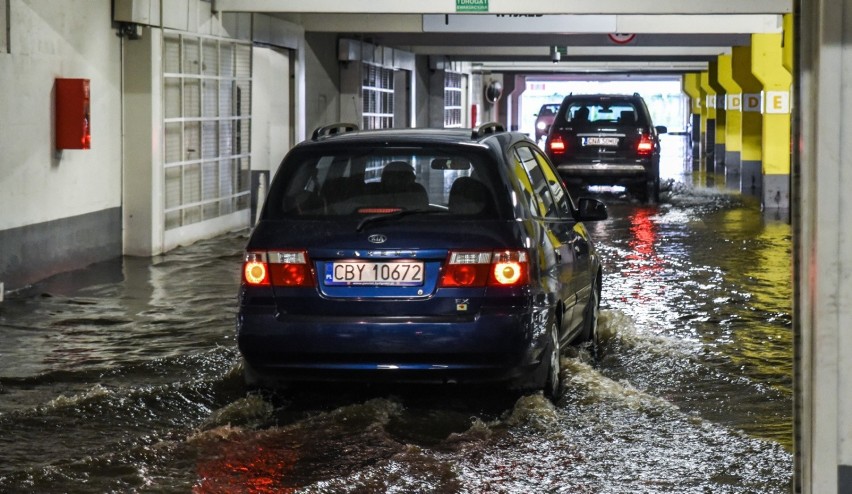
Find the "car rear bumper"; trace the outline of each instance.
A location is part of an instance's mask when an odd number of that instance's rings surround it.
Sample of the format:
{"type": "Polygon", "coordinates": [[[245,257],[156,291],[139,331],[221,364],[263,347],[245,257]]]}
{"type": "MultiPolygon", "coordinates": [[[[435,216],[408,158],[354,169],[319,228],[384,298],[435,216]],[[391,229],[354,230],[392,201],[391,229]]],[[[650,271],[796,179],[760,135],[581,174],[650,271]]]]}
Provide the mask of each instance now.
{"type": "Polygon", "coordinates": [[[568,181],[579,181],[591,184],[608,185],[616,185],[622,183],[634,183],[646,180],[653,174],[651,164],[647,162],[602,162],[578,162],[558,163],[556,167],[561,176],[568,181]]]}
{"type": "Polygon", "coordinates": [[[529,315],[481,315],[452,321],[429,318],[403,318],[393,317],[348,319],[339,317],[303,317],[278,319],[271,315],[242,314],[238,323],[237,344],[245,362],[262,382],[281,384],[290,382],[325,381],[457,383],[525,381],[541,364],[541,357],[548,340],[531,326],[529,315]]]}

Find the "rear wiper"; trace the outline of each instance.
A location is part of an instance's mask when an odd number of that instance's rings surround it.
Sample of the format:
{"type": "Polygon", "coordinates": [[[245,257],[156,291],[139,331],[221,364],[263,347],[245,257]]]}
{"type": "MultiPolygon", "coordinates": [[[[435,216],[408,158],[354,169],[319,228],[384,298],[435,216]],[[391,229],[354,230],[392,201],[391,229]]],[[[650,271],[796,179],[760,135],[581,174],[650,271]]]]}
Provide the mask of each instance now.
{"type": "Polygon", "coordinates": [[[385,214],[378,214],[367,216],[360,221],[356,228],[356,232],[362,231],[365,226],[370,223],[387,220],[393,220],[412,215],[444,213],[446,211],[439,210],[417,209],[407,209],[385,214]]]}

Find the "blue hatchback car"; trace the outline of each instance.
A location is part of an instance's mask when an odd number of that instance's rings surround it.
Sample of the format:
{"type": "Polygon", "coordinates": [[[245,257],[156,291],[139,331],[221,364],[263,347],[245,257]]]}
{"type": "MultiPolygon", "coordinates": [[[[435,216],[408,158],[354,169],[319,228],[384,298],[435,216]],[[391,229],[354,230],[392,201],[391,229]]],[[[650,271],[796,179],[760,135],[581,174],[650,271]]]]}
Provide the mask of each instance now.
{"type": "Polygon", "coordinates": [[[451,383],[498,383],[521,391],[542,390],[552,399],[560,396],[560,353],[567,343],[595,340],[602,280],[600,260],[583,222],[606,219],[606,207],[595,199],[572,200],[545,154],[524,134],[504,131],[498,124],[487,124],[475,129],[407,129],[360,131],[352,124],[336,124],[316,130],[312,138],[294,147],[285,157],[272,182],[259,219],[247,242],[239,300],[237,340],[248,385],[273,388],[301,382],[330,381],[451,383]]]}

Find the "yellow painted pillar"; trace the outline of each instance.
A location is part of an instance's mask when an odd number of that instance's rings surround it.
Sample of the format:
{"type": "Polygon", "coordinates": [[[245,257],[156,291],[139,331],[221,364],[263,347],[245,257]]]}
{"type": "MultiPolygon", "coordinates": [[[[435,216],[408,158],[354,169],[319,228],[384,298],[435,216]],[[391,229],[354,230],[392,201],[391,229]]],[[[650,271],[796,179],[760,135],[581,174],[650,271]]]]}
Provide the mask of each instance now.
{"type": "Polygon", "coordinates": [[[710,83],[710,70],[700,73],[700,86],[704,95],[704,100],[703,105],[704,111],[703,115],[704,119],[704,151],[703,155],[704,161],[704,169],[708,171],[712,172],[715,154],[716,138],[716,93],[715,89],[710,83]]]}
{"type": "Polygon", "coordinates": [[[792,74],[783,64],[784,54],[784,34],[762,34],[752,34],[752,70],[755,76],[763,85],[762,132],[763,168],[763,184],[762,203],[764,208],[789,209],[790,205],[791,135],[791,96],[792,74]]]}
{"type": "Polygon", "coordinates": [[[702,108],[703,94],[700,88],[700,74],[696,73],[685,73],[682,78],[682,90],[690,99],[691,148],[692,152],[693,168],[697,169],[697,165],[700,161],[702,151],[701,144],[703,140],[702,123],[702,108]]]}
{"type": "Polygon", "coordinates": [[[750,46],[735,46],[732,50],[732,65],[734,81],[742,88],[742,147],[740,173],[740,189],[741,193],[758,196],[762,188],[762,131],[761,98],[762,83],[752,74],[752,54],[750,46]]]}
{"type": "Polygon", "coordinates": [[[725,91],[726,124],[725,131],[726,136],[725,145],[725,170],[726,180],[736,178],[737,189],[739,185],[738,179],[740,172],[742,148],[742,128],[743,114],[742,89],[739,84],[735,81],[733,71],[733,55],[719,55],[718,60],[718,80],[725,91]]]}
{"type": "Polygon", "coordinates": [[[718,61],[710,61],[708,64],[708,79],[707,84],[714,90],[714,99],[713,104],[716,113],[715,122],[715,145],[713,151],[713,159],[708,161],[708,172],[713,173],[724,173],[726,145],[726,120],[725,99],[725,93],[724,89],[718,80],[718,61]]]}

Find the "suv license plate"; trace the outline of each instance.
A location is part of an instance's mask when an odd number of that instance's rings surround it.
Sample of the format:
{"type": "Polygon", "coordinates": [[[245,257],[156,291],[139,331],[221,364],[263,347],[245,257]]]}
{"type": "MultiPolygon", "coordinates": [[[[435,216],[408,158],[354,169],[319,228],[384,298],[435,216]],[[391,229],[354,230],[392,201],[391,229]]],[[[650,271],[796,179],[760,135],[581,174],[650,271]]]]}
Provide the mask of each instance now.
{"type": "Polygon", "coordinates": [[[583,145],[588,146],[618,146],[619,142],[619,138],[615,137],[588,137],[584,139],[583,145]]]}
{"type": "Polygon", "coordinates": [[[324,280],[326,285],[378,285],[401,286],[418,286],[423,284],[424,276],[424,267],[423,262],[371,262],[346,261],[340,262],[326,263],[324,280]]]}

